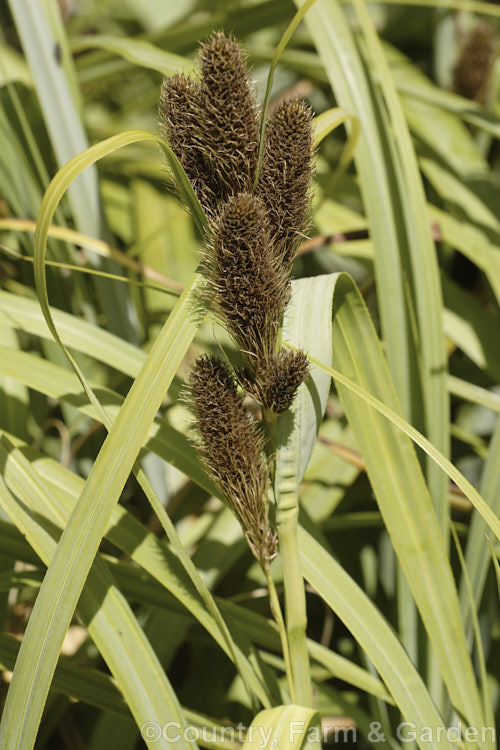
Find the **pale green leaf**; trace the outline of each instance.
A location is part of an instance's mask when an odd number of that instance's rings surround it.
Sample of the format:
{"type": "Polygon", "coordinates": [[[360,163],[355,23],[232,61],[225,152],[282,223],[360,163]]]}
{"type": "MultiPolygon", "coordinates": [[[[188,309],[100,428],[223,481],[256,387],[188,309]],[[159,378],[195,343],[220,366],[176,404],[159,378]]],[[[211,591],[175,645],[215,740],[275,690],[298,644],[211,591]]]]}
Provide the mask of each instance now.
{"type": "MultiPolygon", "coordinates": [[[[163,721],[165,713],[183,726],[185,721],[175,694],[157,658],[124,597],[115,586],[111,575],[102,560],[98,558],[94,562],[88,574],[86,587],[80,599],[79,610],[91,635],[114,675],[139,726],[149,720],[163,721]]],[[[43,509],[49,505],[49,492],[44,482],[31,468],[28,462],[6,437],[2,436],[0,446],[0,458],[5,478],[0,480],[0,505],[26,536],[37,553],[48,566],[52,561],[57,548],[54,531],[60,532],[65,520],[59,513],[49,519],[43,509]]],[[[8,716],[6,711],[1,728],[5,738],[3,747],[7,747],[10,740],[8,716]]],[[[180,741],[178,750],[188,750],[192,744],[180,741]]],[[[29,740],[20,739],[17,747],[29,747],[29,740]]],[[[31,670],[27,679],[29,685],[36,671],[31,663],[31,670]]],[[[56,666],[50,664],[51,677],[56,666]]],[[[19,669],[19,656],[14,671],[19,669]]],[[[26,736],[22,728],[20,732],[21,738],[26,736]]]]}
{"type": "MultiPolygon", "coordinates": [[[[371,601],[333,557],[316,542],[302,527],[299,531],[299,540],[303,572],[305,577],[324,599],[352,633],[372,661],[385,683],[406,721],[412,722],[417,730],[427,726],[433,728],[435,734],[437,727],[443,726],[443,720],[439,715],[430,697],[420,676],[391,628],[371,601]]],[[[444,737],[439,744],[433,743],[422,745],[423,748],[437,747],[451,750],[452,746],[444,737]]]]}
{"type": "Polygon", "coordinates": [[[121,57],[138,66],[158,71],[164,76],[169,76],[180,71],[191,72],[195,67],[193,62],[187,58],[163,50],[147,41],[126,37],[122,38],[98,34],[93,35],[87,35],[73,39],[71,45],[74,52],[79,52],[90,49],[103,49],[121,57]]]}
{"type": "MultiPolygon", "coordinates": [[[[53,560],[36,601],[16,664],[0,730],[2,747],[13,748],[33,746],[61,644],[111,513],[142,446],[148,430],[181,361],[196,332],[198,323],[193,314],[193,293],[200,284],[200,277],[196,275],[179,300],[151,350],[144,366],[129,392],[91,471],[80,499],[60,540],[53,560]]],[[[35,239],[35,277],[42,307],[50,330],[63,349],[49,310],[44,266],[47,233],[55,210],[66,188],[83,169],[116,148],[142,140],[159,141],[154,135],[137,131],[111,138],[73,159],[57,174],[46,192],[40,212],[35,239]]],[[[192,196],[195,209],[199,205],[185,176],[180,184],[188,197],[192,196]]],[[[86,388],[86,382],[82,375],[82,383],[86,388]]],[[[172,165],[177,163],[172,154],[172,165]]],[[[179,175],[183,174],[179,164],[179,175]]]]}
{"type": "MultiPolygon", "coordinates": [[[[423,620],[445,683],[455,706],[475,726],[481,725],[482,713],[472,668],[464,639],[456,591],[439,524],[412,444],[392,425],[366,404],[375,405],[399,425],[404,425],[405,433],[418,436],[422,446],[422,436],[399,416],[400,409],[381,348],[362,298],[351,279],[345,274],[335,275],[332,308],[333,316],[332,339],[333,360],[337,369],[323,368],[334,377],[346,414],[354,433],[391,540],[423,620]],[[368,391],[371,397],[360,399],[368,391]]],[[[490,519],[493,514],[476,492],[467,493],[490,519]]],[[[430,456],[439,456],[440,465],[452,466],[426,439],[425,446],[430,456]]],[[[495,518],[493,523],[500,530],[500,522],[495,518]]]]}
{"type": "Polygon", "coordinates": [[[276,707],[262,711],[256,716],[248,729],[246,740],[243,746],[243,750],[258,750],[263,747],[270,747],[277,750],[301,750],[301,748],[321,748],[322,740],[319,716],[315,711],[298,705],[291,704],[276,707]]]}

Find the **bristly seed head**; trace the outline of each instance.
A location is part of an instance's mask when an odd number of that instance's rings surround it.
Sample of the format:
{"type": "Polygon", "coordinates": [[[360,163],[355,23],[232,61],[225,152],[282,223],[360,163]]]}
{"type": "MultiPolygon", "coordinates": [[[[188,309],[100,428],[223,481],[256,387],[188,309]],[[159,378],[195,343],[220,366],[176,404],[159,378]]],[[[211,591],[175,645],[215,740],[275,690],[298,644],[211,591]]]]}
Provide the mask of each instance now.
{"type": "Polygon", "coordinates": [[[201,47],[200,54],[202,77],[201,81],[200,102],[205,148],[204,154],[207,170],[211,177],[213,188],[217,194],[219,203],[238,193],[250,190],[254,179],[258,153],[259,128],[257,111],[248,80],[246,60],[241,48],[232,36],[227,37],[221,32],[217,32],[201,47]]]}
{"type": "Polygon", "coordinates": [[[209,213],[215,201],[215,195],[212,190],[207,179],[203,155],[204,149],[202,132],[200,126],[200,109],[199,104],[200,84],[192,79],[182,74],[177,74],[164,80],[161,91],[159,110],[161,128],[172,149],[181,163],[204,209],[209,213]]]}
{"type": "Polygon", "coordinates": [[[211,218],[215,216],[221,203],[231,196],[251,189],[257,164],[259,129],[258,113],[247,76],[246,60],[241,49],[235,39],[218,32],[200,47],[201,79],[197,81],[180,74],[164,80],[160,101],[160,124],[174,152],[181,162],[206,213],[211,218]]]}
{"type": "Polygon", "coordinates": [[[269,219],[275,254],[288,266],[293,261],[301,241],[301,235],[308,224],[311,207],[311,188],[313,169],[312,112],[302,100],[293,99],[285,102],[278,106],[268,122],[265,141],[263,164],[257,189],[257,193],[265,203],[269,219]]]}
{"type": "MultiPolygon", "coordinates": [[[[280,415],[290,407],[300,384],[307,378],[309,368],[305,352],[276,349],[284,310],[290,296],[290,270],[310,215],[313,149],[311,111],[305,103],[294,99],[278,106],[267,125],[260,178],[254,191],[259,145],[259,116],[247,75],[246,60],[236,40],[218,31],[200,49],[201,78],[194,79],[178,74],[164,81],[160,102],[161,124],[171,146],[180,161],[208,217],[210,225],[203,264],[207,283],[204,295],[241,349],[245,365],[240,374],[240,382],[261,404],[265,411],[280,415]]],[[[215,357],[203,356],[195,361],[188,385],[189,405],[196,418],[199,435],[197,449],[205,466],[240,523],[255,556],[265,568],[276,553],[277,538],[269,526],[267,500],[268,477],[264,456],[265,443],[262,432],[246,410],[232,370],[215,357]]]]}
{"type": "Polygon", "coordinates": [[[306,379],[310,370],[306,353],[302,351],[295,351],[283,349],[269,357],[267,361],[260,362],[256,375],[251,374],[245,369],[240,372],[240,378],[250,394],[260,402],[263,408],[276,414],[282,414],[289,409],[293,402],[298,388],[306,379]]]}
{"type": "Polygon", "coordinates": [[[251,369],[258,359],[266,359],[275,349],[275,343],[282,315],[290,293],[289,271],[272,256],[268,222],[265,206],[259,198],[249,193],[243,193],[228,200],[223,206],[212,227],[212,239],[205,258],[205,271],[209,281],[209,292],[212,296],[213,306],[243,351],[247,353],[251,369]]]}
{"type": "Polygon", "coordinates": [[[267,512],[267,477],[262,455],[264,446],[262,436],[243,406],[243,398],[238,391],[232,372],[225,363],[213,356],[202,356],[196,360],[191,372],[188,395],[189,405],[196,417],[200,438],[198,449],[204,463],[228,504],[239,520],[254,554],[264,565],[276,555],[276,539],[269,527],[267,512]]]}
{"type": "Polygon", "coordinates": [[[487,90],[494,56],[494,43],[495,33],[492,27],[484,22],[479,22],[468,32],[459,58],[454,69],[454,88],[455,92],[467,98],[477,101],[482,104],[486,103],[487,90]]]}

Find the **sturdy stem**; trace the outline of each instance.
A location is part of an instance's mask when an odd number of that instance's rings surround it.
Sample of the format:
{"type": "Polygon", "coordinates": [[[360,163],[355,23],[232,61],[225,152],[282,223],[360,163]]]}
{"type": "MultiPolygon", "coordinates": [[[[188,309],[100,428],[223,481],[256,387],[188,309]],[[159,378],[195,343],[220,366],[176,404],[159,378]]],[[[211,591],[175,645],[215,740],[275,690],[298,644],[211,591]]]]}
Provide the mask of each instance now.
{"type": "Polygon", "coordinates": [[[264,572],[266,577],[272,614],[277,624],[281,641],[287,679],[292,703],[297,703],[295,686],[292,674],[292,669],[290,659],[290,654],[287,634],[279,600],[274,582],[270,570],[269,564],[264,565],[264,572]]]}
{"type": "Polygon", "coordinates": [[[277,415],[271,411],[263,408],[262,423],[266,440],[265,441],[265,446],[270,484],[274,495],[276,469],[276,456],[277,434],[277,415]]]}
{"type": "MultiPolygon", "coordinates": [[[[271,610],[278,627],[280,635],[287,679],[290,694],[292,702],[296,703],[296,693],[291,664],[289,646],[285,623],[275,585],[270,571],[270,567],[268,561],[264,566],[264,572],[266,577],[269,594],[271,610]]],[[[276,467],[275,456],[277,417],[271,412],[265,411],[263,415],[263,425],[266,437],[266,450],[271,493],[274,494],[275,476],[276,467]]]]}
{"type": "Polygon", "coordinates": [[[285,602],[285,610],[287,634],[294,687],[297,703],[303,706],[312,707],[313,702],[311,676],[306,634],[307,620],[305,589],[300,564],[297,534],[299,507],[297,491],[282,492],[277,495],[277,524],[279,543],[279,548],[282,561],[285,602]]]}
{"type": "Polygon", "coordinates": [[[297,534],[299,507],[298,492],[295,482],[286,483],[286,478],[281,478],[280,487],[276,487],[277,418],[275,414],[265,412],[262,417],[266,434],[266,449],[268,457],[271,485],[275,494],[276,521],[283,574],[285,605],[285,626],[280,609],[279,614],[282,621],[283,633],[276,617],[280,631],[292,701],[304,706],[311,707],[313,702],[309,659],[306,636],[307,618],[305,592],[299,557],[297,534]]]}

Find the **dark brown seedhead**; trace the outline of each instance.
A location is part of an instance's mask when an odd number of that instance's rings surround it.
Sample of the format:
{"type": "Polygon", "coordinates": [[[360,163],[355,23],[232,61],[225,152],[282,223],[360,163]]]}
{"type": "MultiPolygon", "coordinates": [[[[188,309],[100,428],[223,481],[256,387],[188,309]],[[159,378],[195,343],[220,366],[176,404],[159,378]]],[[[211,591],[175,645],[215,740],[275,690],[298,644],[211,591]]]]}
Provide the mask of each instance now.
{"type": "Polygon", "coordinates": [[[305,352],[282,349],[269,357],[267,361],[259,363],[259,369],[255,374],[249,373],[246,368],[240,371],[239,376],[243,385],[247,390],[262,406],[266,410],[278,415],[287,411],[292,404],[299,386],[306,380],[310,368],[305,352]]]}
{"type": "Polygon", "coordinates": [[[199,100],[200,86],[198,82],[182,74],[178,74],[164,80],[161,91],[159,110],[161,128],[163,133],[182,165],[204,209],[209,212],[215,201],[215,196],[211,189],[207,178],[203,154],[204,149],[200,118],[201,114],[199,100]]]}
{"type": "Polygon", "coordinates": [[[271,234],[275,253],[285,265],[290,265],[296,254],[309,220],[311,207],[311,188],[313,169],[312,112],[304,101],[294,99],[285,102],[276,108],[267,125],[263,162],[257,189],[257,193],[265,203],[270,222],[271,234]]]}
{"type": "Polygon", "coordinates": [[[453,71],[455,92],[467,98],[486,104],[486,99],[488,82],[494,57],[495,45],[495,34],[493,28],[484,22],[480,22],[469,31],[465,39],[460,56],[453,71]]]}
{"type": "Polygon", "coordinates": [[[204,157],[212,188],[217,195],[219,203],[238,193],[251,190],[257,162],[259,136],[258,115],[249,82],[245,56],[234,38],[218,31],[201,47],[200,56],[202,73],[200,99],[205,148],[204,157]]]}
{"type": "Polygon", "coordinates": [[[215,216],[221,203],[231,196],[251,188],[255,175],[259,138],[258,115],[249,82],[245,57],[235,39],[218,32],[201,46],[199,56],[201,68],[201,79],[195,80],[180,74],[167,79],[163,83],[160,101],[160,124],[174,152],[181,162],[205,211],[211,218],[215,216]]]}
{"type": "Polygon", "coordinates": [[[251,369],[255,368],[258,360],[267,358],[275,349],[275,343],[283,312],[290,294],[288,270],[272,256],[267,212],[261,199],[249,193],[243,193],[229,199],[223,206],[212,227],[213,236],[205,258],[205,269],[209,282],[208,288],[214,308],[246,355],[251,369]]]}
{"type": "Polygon", "coordinates": [[[267,511],[267,478],[263,455],[263,439],[258,427],[252,420],[243,405],[243,397],[238,391],[232,372],[225,363],[213,356],[202,356],[196,360],[191,372],[187,397],[188,403],[196,418],[200,437],[198,450],[205,466],[219,488],[228,505],[236,515],[244,531],[254,555],[264,564],[276,555],[276,539],[269,527],[267,511]]]}

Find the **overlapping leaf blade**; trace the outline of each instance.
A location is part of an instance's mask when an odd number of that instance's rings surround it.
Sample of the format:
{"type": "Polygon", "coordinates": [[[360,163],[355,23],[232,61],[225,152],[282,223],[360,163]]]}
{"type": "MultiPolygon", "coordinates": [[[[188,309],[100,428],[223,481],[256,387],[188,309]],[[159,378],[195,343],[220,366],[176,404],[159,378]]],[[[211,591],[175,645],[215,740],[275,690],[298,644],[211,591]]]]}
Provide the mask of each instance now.
{"type": "MultiPolygon", "coordinates": [[[[457,593],[436,515],[413,447],[410,441],[355,394],[346,388],[339,379],[337,388],[366,466],[376,498],[395,550],[421,614],[452,701],[458,710],[475,726],[481,726],[483,717],[472,666],[467,652],[459,610],[457,593]]],[[[333,362],[337,371],[376,397],[398,415],[400,409],[382,351],[367,310],[355,285],[346,274],[322,277],[324,288],[332,291],[332,340],[333,362]]],[[[302,310],[302,330],[316,331],[321,322],[305,306],[302,310]]],[[[319,295],[317,278],[308,282],[314,285],[315,296],[319,295]]]]}

